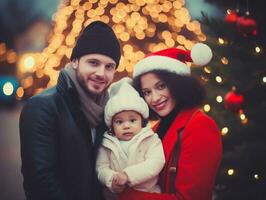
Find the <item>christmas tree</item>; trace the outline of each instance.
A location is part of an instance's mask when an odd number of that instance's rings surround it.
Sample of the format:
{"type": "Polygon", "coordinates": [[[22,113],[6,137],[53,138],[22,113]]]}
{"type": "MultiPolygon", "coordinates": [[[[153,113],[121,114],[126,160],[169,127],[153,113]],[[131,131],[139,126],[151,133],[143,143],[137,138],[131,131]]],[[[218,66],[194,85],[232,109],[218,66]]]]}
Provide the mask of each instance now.
{"type": "Polygon", "coordinates": [[[185,6],[185,0],[168,1],[164,0],[131,0],[127,1],[109,0],[71,0],[63,2],[54,16],[53,27],[47,46],[42,52],[27,54],[21,58],[18,67],[20,72],[21,84],[25,91],[23,99],[35,94],[48,87],[55,85],[58,77],[59,71],[68,62],[76,40],[83,28],[93,21],[100,20],[108,24],[112,27],[120,41],[122,50],[122,57],[116,75],[115,80],[125,76],[130,76],[132,72],[134,64],[148,53],[154,51],[171,47],[177,47],[185,49],[191,49],[193,45],[197,42],[206,40],[206,36],[201,30],[201,26],[199,22],[191,19],[189,12],[185,6]]]}
{"type": "Polygon", "coordinates": [[[208,39],[207,41],[212,48],[214,53],[213,61],[207,66],[202,69],[194,69],[195,74],[199,75],[205,84],[208,93],[208,97],[203,109],[217,121],[221,129],[223,140],[223,157],[220,170],[217,178],[216,193],[216,199],[221,200],[234,200],[238,199],[245,200],[260,200],[265,199],[266,194],[265,187],[266,183],[265,179],[266,171],[266,140],[265,129],[266,119],[265,115],[266,107],[266,70],[265,65],[266,61],[265,50],[265,45],[261,36],[262,32],[259,21],[255,20],[249,10],[242,12],[238,10],[228,10],[224,20],[218,20],[210,19],[207,15],[203,13],[203,23],[206,25],[204,29],[208,39]]]}

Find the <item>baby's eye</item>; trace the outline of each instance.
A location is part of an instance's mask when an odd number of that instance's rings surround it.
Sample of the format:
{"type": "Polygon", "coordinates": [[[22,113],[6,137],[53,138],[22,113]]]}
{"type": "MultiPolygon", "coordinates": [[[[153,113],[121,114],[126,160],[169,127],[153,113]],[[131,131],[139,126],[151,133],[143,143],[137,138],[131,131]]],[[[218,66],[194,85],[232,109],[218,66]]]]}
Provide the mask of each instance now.
{"type": "Polygon", "coordinates": [[[130,122],[134,123],[136,120],[137,119],[131,119],[130,122]]]}
{"type": "Polygon", "coordinates": [[[118,125],[121,125],[123,123],[122,120],[115,120],[114,123],[118,125]]]}

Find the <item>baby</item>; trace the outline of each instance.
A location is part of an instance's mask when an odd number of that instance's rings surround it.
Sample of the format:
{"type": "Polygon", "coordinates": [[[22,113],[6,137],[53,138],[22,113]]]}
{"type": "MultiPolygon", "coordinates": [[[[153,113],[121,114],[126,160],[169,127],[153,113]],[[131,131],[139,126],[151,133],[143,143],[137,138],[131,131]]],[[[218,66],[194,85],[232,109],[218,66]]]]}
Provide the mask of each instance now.
{"type": "Polygon", "coordinates": [[[144,99],[140,97],[137,91],[132,87],[127,78],[111,85],[110,98],[105,108],[105,121],[110,130],[104,134],[102,145],[99,150],[99,153],[97,158],[96,167],[98,178],[111,192],[116,193],[122,192],[126,185],[137,190],[149,192],[160,192],[160,188],[157,184],[158,180],[158,176],[164,165],[165,161],[163,149],[161,141],[156,133],[154,133],[147,122],[149,112],[149,108],[144,99]]]}

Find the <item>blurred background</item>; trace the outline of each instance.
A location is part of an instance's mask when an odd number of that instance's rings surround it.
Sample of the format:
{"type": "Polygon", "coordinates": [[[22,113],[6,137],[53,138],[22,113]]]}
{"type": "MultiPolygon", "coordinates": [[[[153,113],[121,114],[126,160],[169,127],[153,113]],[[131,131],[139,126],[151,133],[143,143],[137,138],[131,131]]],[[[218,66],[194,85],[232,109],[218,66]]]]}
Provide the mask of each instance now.
{"type": "Polygon", "coordinates": [[[208,95],[202,109],[216,120],[220,128],[224,151],[223,158],[216,182],[214,199],[221,200],[241,199],[254,200],[266,199],[266,158],[266,115],[266,62],[265,49],[266,43],[265,8],[264,1],[258,0],[226,0],[222,1],[208,0],[131,0],[127,1],[105,0],[0,0],[0,7],[0,176],[0,199],[17,200],[25,199],[22,184],[19,135],[19,117],[22,106],[27,99],[45,89],[55,85],[60,70],[69,60],[73,46],[82,28],[95,20],[101,20],[112,26],[121,43],[123,55],[114,80],[131,75],[134,64],[147,53],[169,47],[175,47],[190,49],[197,42],[207,43],[213,50],[213,59],[209,65],[199,68],[191,65],[192,73],[200,79],[207,89],[208,95]]]}

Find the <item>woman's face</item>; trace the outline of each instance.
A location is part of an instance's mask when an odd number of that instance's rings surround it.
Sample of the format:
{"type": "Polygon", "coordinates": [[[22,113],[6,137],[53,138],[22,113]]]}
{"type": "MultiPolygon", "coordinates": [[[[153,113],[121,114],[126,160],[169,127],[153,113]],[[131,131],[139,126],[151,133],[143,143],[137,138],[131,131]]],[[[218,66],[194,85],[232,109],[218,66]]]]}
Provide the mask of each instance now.
{"type": "Polygon", "coordinates": [[[140,83],[142,92],[145,100],[151,109],[154,111],[161,117],[167,116],[174,108],[176,106],[176,102],[172,95],[171,94],[169,89],[163,81],[161,81],[157,75],[153,73],[146,73],[140,77],[140,83]]]}

